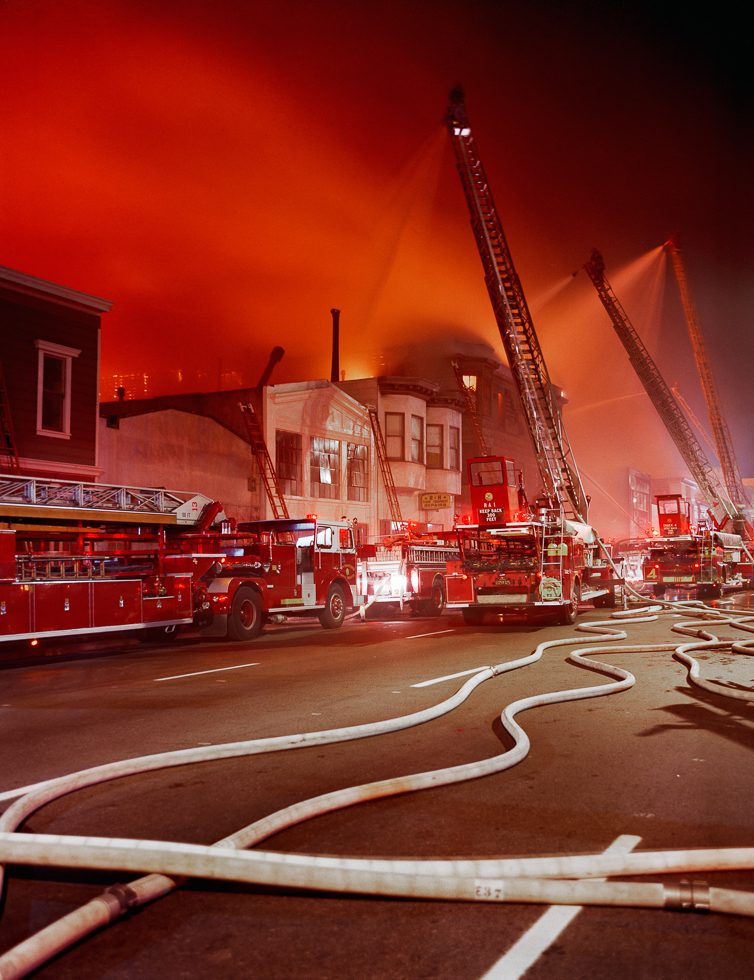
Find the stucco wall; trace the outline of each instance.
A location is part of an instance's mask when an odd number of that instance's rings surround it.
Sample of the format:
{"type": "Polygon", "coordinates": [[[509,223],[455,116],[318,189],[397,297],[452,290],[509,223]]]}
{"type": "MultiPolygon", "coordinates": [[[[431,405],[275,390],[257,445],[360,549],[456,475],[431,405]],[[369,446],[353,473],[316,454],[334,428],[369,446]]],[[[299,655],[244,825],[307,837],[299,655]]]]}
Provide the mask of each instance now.
{"type": "Polygon", "coordinates": [[[117,429],[107,427],[105,420],[100,420],[99,462],[102,472],[99,482],[149,487],[165,487],[172,490],[201,492],[213,499],[221,501],[228,516],[243,520],[259,517],[259,483],[257,465],[247,444],[210,419],[174,410],[166,410],[145,415],[122,418],[117,429]],[[250,479],[255,491],[249,491],[250,479]]]}

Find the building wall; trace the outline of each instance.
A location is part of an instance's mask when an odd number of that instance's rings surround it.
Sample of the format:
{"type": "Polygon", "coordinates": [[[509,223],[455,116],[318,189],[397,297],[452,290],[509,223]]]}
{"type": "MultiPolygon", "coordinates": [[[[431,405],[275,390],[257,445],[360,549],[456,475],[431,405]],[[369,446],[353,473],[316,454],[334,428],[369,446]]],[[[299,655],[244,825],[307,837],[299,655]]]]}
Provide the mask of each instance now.
{"type": "Polygon", "coordinates": [[[100,423],[100,482],[141,487],[164,487],[169,490],[199,492],[222,503],[226,514],[239,520],[250,520],[260,517],[260,493],[257,465],[246,442],[208,418],[173,409],[119,419],[117,428],[110,428],[104,419],[100,423]]]}
{"type": "MultiPolygon", "coordinates": [[[[371,425],[367,408],[334,385],[325,380],[269,386],[264,389],[264,410],[265,440],[279,478],[285,479],[286,473],[283,460],[277,458],[279,446],[277,432],[286,433],[297,441],[300,455],[296,492],[286,491],[285,497],[291,517],[314,513],[323,518],[348,517],[367,529],[365,536],[373,537],[378,521],[378,502],[376,492],[377,469],[371,425]],[[348,479],[348,445],[362,447],[366,452],[366,475],[365,500],[349,500],[348,479]],[[328,466],[314,467],[312,451],[321,452],[323,440],[327,440],[328,448],[337,450],[328,459],[328,466]],[[334,488],[332,497],[319,496],[319,490],[329,492],[328,485],[334,488]],[[322,478],[333,479],[333,484],[321,483],[322,478]]],[[[267,516],[273,515],[267,503],[267,516]]]]}
{"type": "Polygon", "coordinates": [[[98,388],[100,318],[98,312],[89,312],[55,300],[33,295],[3,281],[0,274],[0,321],[3,330],[2,365],[14,438],[22,473],[76,479],[94,479],[96,475],[97,397],[98,388]],[[70,357],[70,427],[67,433],[44,434],[39,431],[39,349],[37,341],[79,353],[70,357]]]}

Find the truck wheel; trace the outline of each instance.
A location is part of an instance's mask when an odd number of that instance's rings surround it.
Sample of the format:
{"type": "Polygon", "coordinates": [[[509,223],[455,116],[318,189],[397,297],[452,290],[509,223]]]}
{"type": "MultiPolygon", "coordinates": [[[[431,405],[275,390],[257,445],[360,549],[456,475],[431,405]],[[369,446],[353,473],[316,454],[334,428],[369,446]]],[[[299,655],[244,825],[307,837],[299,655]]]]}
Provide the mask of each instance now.
{"type": "Polygon", "coordinates": [[[653,593],[656,598],[662,598],[665,594],[665,590],[666,592],[665,586],[659,585],[655,585],[653,588],[653,593]]]}
{"type": "Polygon", "coordinates": [[[337,629],[341,627],[345,618],[347,607],[346,599],[343,587],[334,583],[329,591],[324,609],[320,612],[319,617],[321,625],[326,629],[337,629]]]}
{"type": "Polygon", "coordinates": [[[563,607],[560,613],[559,622],[563,625],[570,625],[574,623],[577,616],[580,599],[580,581],[575,577],[572,582],[570,599],[567,605],[563,607]]]}
{"type": "Polygon", "coordinates": [[[236,591],[228,621],[228,637],[233,640],[250,640],[257,636],[262,629],[263,621],[262,603],[258,592],[252,586],[242,586],[236,591]]]}
{"type": "Polygon", "coordinates": [[[429,598],[424,605],[423,610],[427,615],[434,616],[438,616],[442,614],[445,606],[445,592],[442,580],[438,578],[433,582],[429,598]]]}

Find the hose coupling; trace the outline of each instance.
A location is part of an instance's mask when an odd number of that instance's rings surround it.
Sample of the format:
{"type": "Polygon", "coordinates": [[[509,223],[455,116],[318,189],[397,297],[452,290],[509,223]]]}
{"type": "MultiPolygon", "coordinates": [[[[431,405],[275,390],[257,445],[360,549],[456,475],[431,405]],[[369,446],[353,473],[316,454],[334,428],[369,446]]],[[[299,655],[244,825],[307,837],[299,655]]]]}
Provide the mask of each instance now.
{"type": "Polygon", "coordinates": [[[105,894],[114,898],[120,907],[121,912],[124,913],[135,906],[139,905],[139,898],[135,890],[127,885],[117,883],[105,889],[105,894]]]}
{"type": "Polygon", "coordinates": [[[665,886],[665,898],[664,907],[683,911],[710,912],[710,892],[708,884],[704,881],[697,881],[681,880],[677,884],[665,886]]]}

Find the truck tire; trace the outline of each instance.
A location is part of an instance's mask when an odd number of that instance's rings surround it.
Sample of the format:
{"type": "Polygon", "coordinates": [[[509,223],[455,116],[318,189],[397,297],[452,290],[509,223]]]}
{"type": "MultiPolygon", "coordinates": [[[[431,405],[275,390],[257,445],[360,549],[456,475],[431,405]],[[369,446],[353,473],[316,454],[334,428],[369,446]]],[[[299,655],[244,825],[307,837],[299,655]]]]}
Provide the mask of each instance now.
{"type": "Polygon", "coordinates": [[[254,587],[244,585],[239,587],[235,595],[230,613],[228,617],[228,637],[233,640],[251,640],[259,634],[263,625],[263,614],[261,597],[254,587]]]}
{"type": "Polygon", "coordinates": [[[337,629],[341,627],[345,619],[347,608],[346,596],[343,587],[338,584],[333,584],[329,590],[325,606],[319,615],[320,622],[324,629],[337,629]]]}
{"type": "Polygon", "coordinates": [[[445,591],[443,583],[440,578],[436,578],[433,582],[430,594],[430,598],[423,603],[422,610],[426,615],[433,616],[438,616],[442,614],[445,606],[445,591]]]}
{"type": "Polygon", "coordinates": [[[560,611],[559,622],[562,625],[572,625],[576,620],[580,598],[581,589],[579,579],[574,577],[572,582],[570,600],[560,611]]]}

